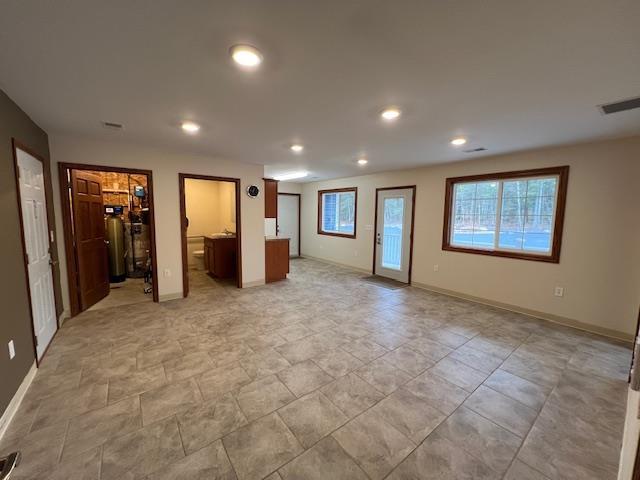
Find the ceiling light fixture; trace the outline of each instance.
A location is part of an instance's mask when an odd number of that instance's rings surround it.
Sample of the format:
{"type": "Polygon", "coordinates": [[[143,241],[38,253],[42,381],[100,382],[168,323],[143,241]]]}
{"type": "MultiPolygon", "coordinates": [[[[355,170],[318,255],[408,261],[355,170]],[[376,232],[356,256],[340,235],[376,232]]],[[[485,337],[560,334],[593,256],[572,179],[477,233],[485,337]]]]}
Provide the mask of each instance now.
{"type": "Polygon", "coordinates": [[[232,59],[240,66],[248,68],[256,68],[262,63],[263,57],[258,49],[250,45],[235,45],[231,47],[230,52],[232,59]]]}
{"type": "Polygon", "coordinates": [[[304,150],[304,146],[300,144],[294,144],[290,146],[290,150],[291,150],[295,153],[300,153],[304,150]]]}
{"type": "Polygon", "coordinates": [[[197,133],[200,129],[200,125],[194,122],[188,121],[186,121],[182,123],[181,127],[186,133],[193,134],[197,133]]]}
{"type": "Polygon", "coordinates": [[[459,146],[463,145],[467,143],[467,139],[462,137],[458,137],[453,139],[452,139],[450,143],[455,146],[459,146]]]}
{"type": "Polygon", "coordinates": [[[393,121],[397,119],[401,114],[401,112],[398,108],[394,107],[390,107],[381,112],[381,117],[386,121],[393,121]]]}
{"type": "Polygon", "coordinates": [[[362,166],[367,164],[368,162],[369,161],[365,158],[361,158],[357,160],[357,163],[362,166]]]}
{"type": "Polygon", "coordinates": [[[284,181],[297,179],[302,178],[303,178],[309,175],[307,171],[301,171],[297,172],[293,172],[285,174],[274,176],[274,179],[280,181],[284,181]]]}

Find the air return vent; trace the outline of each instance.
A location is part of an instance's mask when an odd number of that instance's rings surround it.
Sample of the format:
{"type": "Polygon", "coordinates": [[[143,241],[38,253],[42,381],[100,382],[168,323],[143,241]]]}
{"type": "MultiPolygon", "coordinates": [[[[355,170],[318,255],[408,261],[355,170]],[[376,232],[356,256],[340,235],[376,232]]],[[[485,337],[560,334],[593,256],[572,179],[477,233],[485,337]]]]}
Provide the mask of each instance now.
{"type": "Polygon", "coordinates": [[[630,110],[640,108],[640,96],[635,98],[629,99],[617,102],[601,105],[600,108],[604,114],[611,114],[630,110]]]}
{"type": "Polygon", "coordinates": [[[123,125],[119,123],[104,121],[102,122],[101,122],[104,128],[105,128],[113,130],[121,130],[123,129],[123,125]]]}
{"type": "Polygon", "coordinates": [[[479,147],[473,149],[463,150],[464,153],[474,153],[488,150],[484,147],[479,147]]]}

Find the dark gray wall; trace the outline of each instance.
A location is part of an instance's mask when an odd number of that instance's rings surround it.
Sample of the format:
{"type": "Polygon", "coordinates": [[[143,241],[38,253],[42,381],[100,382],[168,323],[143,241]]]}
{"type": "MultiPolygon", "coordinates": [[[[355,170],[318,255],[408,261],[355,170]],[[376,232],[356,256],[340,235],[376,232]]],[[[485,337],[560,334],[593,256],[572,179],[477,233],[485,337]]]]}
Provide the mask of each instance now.
{"type": "MultiPolygon", "coordinates": [[[[24,265],[13,155],[12,137],[45,159],[44,171],[47,188],[47,204],[51,223],[50,228],[55,229],[53,209],[49,156],[48,136],[0,89],[0,272],[0,415],[4,412],[35,359],[26,275],[24,265]],[[13,360],[9,360],[8,345],[9,340],[14,340],[16,355],[13,360]]],[[[62,304],[60,291],[59,272],[57,267],[54,272],[54,281],[56,289],[56,305],[59,310],[62,304]]],[[[52,256],[57,260],[57,249],[52,247],[52,256]]]]}

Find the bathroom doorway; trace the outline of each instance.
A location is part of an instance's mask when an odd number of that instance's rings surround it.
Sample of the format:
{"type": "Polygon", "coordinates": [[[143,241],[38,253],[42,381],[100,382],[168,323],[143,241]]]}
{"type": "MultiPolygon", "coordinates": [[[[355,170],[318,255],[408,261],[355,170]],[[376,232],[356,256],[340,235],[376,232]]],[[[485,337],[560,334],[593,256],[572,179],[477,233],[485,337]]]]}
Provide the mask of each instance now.
{"type": "Polygon", "coordinates": [[[94,165],[66,164],[62,162],[59,166],[59,174],[70,301],[71,317],[87,310],[96,310],[153,301],[158,301],[152,176],[151,171],[94,165]]]}
{"type": "Polygon", "coordinates": [[[190,291],[202,291],[207,289],[232,285],[242,288],[242,276],[240,204],[240,179],[180,173],[179,177],[182,250],[183,296],[187,297],[190,291]]]}

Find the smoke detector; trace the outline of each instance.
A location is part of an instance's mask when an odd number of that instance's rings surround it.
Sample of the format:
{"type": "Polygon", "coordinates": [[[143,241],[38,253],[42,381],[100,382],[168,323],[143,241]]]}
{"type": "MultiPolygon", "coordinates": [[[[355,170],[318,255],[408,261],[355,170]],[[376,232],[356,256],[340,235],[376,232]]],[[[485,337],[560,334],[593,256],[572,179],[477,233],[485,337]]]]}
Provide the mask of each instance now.
{"type": "Polygon", "coordinates": [[[122,124],[114,122],[104,121],[101,122],[101,123],[103,127],[108,129],[115,130],[121,130],[124,128],[122,124]]]}
{"type": "Polygon", "coordinates": [[[607,104],[600,105],[599,107],[604,114],[611,114],[630,110],[640,108],[640,97],[635,97],[637,98],[633,98],[607,104]]]}
{"type": "Polygon", "coordinates": [[[471,149],[463,150],[464,153],[474,153],[488,150],[484,147],[478,147],[471,149]]]}

